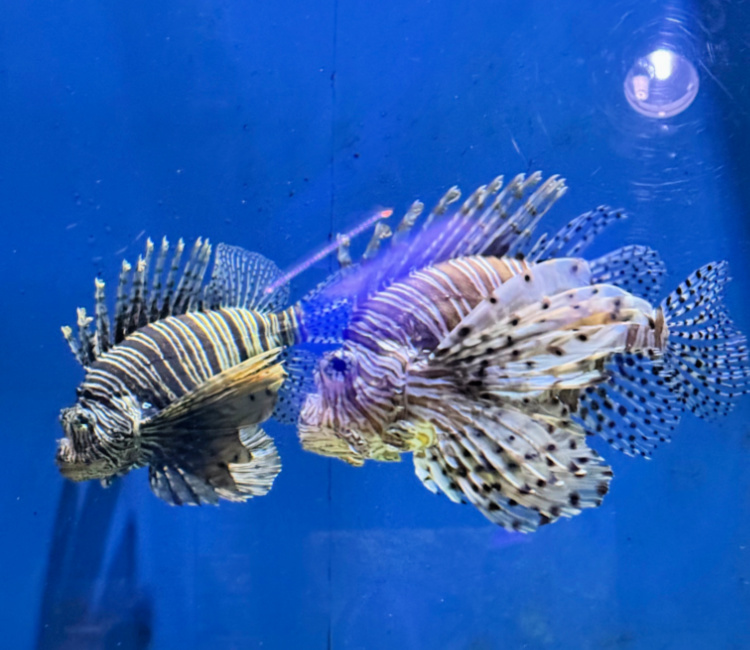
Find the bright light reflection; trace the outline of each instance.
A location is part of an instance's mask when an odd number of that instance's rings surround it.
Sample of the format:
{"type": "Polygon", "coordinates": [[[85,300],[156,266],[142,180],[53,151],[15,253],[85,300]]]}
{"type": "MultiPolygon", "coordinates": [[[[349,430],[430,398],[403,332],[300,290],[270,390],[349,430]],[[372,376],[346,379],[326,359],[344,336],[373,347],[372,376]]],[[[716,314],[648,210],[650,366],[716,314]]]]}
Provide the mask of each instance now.
{"type": "Polygon", "coordinates": [[[654,75],[657,80],[666,80],[673,72],[675,56],[673,52],[665,49],[659,49],[649,54],[648,57],[654,68],[654,75]]]}
{"type": "Polygon", "coordinates": [[[660,119],[672,117],[684,111],[694,100],[699,90],[699,79],[696,68],[685,56],[664,47],[659,47],[634,62],[624,81],[624,92],[627,100],[633,109],[645,116],[660,119]]]}

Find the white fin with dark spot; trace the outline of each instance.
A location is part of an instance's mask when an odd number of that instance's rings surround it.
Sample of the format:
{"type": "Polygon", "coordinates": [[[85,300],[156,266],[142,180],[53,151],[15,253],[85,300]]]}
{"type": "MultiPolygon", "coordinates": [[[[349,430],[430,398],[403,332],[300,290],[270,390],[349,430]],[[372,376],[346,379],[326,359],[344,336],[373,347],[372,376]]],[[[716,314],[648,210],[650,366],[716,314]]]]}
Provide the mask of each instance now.
{"type": "Polygon", "coordinates": [[[661,308],[669,333],[663,354],[616,354],[606,367],[607,381],[580,394],[579,410],[576,415],[588,433],[601,435],[614,447],[629,455],[650,457],[660,444],[669,442],[684,411],[688,410],[703,418],[710,418],[728,413],[736,398],[750,391],[750,369],[747,356],[746,339],[734,326],[723,303],[724,286],[729,280],[727,263],[721,262],[706,265],[694,273],[662,302],[661,308]]]}
{"type": "Polygon", "coordinates": [[[530,306],[532,314],[544,311],[549,307],[549,298],[568,290],[590,286],[591,275],[587,262],[579,259],[560,259],[545,262],[527,268],[525,272],[513,277],[496,289],[493,295],[480,303],[462,320],[437,348],[433,354],[436,358],[459,355],[464,356],[469,355],[458,351],[480,343],[489,343],[493,332],[503,333],[506,320],[510,328],[516,327],[523,322],[515,313],[530,306]],[[453,349],[455,354],[449,353],[453,349]]]}
{"type": "Polygon", "coordinates": [[[462,399],[450,399],[452,414],[442,407],[436,407],[451,423],[451,430],[438,432],[438,445],[414,453],[415,471],[427,488],[434,492],[441,491],[455,502],[466,501],[474,505],[491,521],[511,530],[529,532],[562,516],[571,517],[588,508],[600,505],[609,488],[612,472],[595,451],[587,447],[584,432],[569,420],[507,408],[474,409],[460,416],[462,399]]]}
{"type": "Polygon", "coordinates": [[[606,365],[605,372],[609,377],[607,381],[595,386],[589,386],[580,395],[576,417],[589,435],[599,435],[615,448],[630,456],[650,457],[659,445],[670,442],[672,433],[678,425],[683,409],[676,395],[671,391],[668,383],[660,376],[663,366],[662,360],[654,360],[641,353],[633,354],[617,354],[606,365]]]}

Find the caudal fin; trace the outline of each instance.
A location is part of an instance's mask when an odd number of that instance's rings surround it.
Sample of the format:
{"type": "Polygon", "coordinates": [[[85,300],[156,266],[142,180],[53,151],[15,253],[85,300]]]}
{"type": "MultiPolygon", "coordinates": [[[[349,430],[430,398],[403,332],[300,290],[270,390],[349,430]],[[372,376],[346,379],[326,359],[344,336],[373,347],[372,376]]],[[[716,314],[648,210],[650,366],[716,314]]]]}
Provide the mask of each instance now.
{"type": "Polygon", "coordinates": [[[715,262],[703,266],[692,274],[662,302],[661,306],[669,332],[667,347],[664,357],[666,375],[671,389],[685,409],[702,418],[710,418],[729,413],[737,397],[750,392],[750,369],[745,336],[735,327],[723,303],[725,285],[730,280],[727,262],[715,262]]]}

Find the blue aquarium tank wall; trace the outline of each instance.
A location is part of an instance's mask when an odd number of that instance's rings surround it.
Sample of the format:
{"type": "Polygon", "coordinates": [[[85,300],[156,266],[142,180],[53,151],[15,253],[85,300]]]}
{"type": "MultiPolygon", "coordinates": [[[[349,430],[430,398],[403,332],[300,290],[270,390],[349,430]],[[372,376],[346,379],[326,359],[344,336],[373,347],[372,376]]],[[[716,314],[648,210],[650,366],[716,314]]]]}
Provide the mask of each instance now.
{"type": "MultiPolygon", "coordinates": [[[[0,595],[3,649],[212,649],[669,650],[750,648],[750,397],[720,421],[684,418],[670,445],[660,446],[652,461],[624,456],[597,439],[591,443],[613,466],[615,476],[602,506],[526,535],[492,525],[477,510],[431,494],[419,484],[411,460],[354,467],[302,451],[293,426],[267,422],[284,464],[270,494],[244,504],[173,508],[151,494],[145,470],[134,471],[108,488],[64,481],[54,463],[60,409],[72,403],[83,372],[60,335],[60,325],[75,324],[77,306],[92,308],[95,276],[114,288],[122,258],[135,262],[147,239],[202,237],[258,251],[287,270],[384,207],[400,216],[416,198],[431,206],[455,183],[467,193],[497,176],[538,171],[564,176],[570,189],[545,219],[552,232],[578,214],[602,204],[623,208],[630,217],[600,236],[594,254],[636,242],[658,249],[669,271],[663,286],[671,289],[701,264],[726,258],[734,275],[726,299],[738,327],[749,332],[750,89],[748,85],[750,4],[724,0],[568,2],[478,0],[324,1],[11,2],[0,11],[0,206],[5,233],[1,243],[4,450],[0,487],[2,577],[0,595]]],[[[293,280],[292,295],[297,299],[337,267],[330,255],[293,280]]],[[[368,235],[361,235],[352,247],[361,253],[368,235]]]]}

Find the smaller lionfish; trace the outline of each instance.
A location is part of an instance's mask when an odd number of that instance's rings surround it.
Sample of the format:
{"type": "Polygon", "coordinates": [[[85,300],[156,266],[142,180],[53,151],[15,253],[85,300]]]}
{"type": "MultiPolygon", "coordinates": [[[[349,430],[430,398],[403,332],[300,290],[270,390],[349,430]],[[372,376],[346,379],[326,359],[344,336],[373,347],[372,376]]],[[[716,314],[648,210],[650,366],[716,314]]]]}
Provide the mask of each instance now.
{"type": "Polygon", "coordinates": [[[348,267],[325,289],[331,297],[349,296],[354,305],[342,348],[324,354],[314,375],[317,391],[308,395],[300,416],[299,433],[304,448],[360,466],[367,459],[394,461],[412,451],[417,475],[432,492],[443,491],[452,501],[470,502],[494,523],[523,532],[601,504],[613,471],[587,443],[587,436],[600,435],[627,454],[647,456],[670,436],[685,409],[705,418],[728,411],[734,397],[747,392],[749,372],[744,336],[735,329],[721,302],[728,269],[725,262],[704,265],[655,307],[664,268],[656,253],[645,246],[628,246],[589,262],[579,256],[599,232],[625,215],[604,207],[577,217],[553,237],[530,240],[536,224],[565,190],[564,182],[554,176],[537,188],[541,175],[518,176],[503,190],[501,178],[479,189],[456,211],[447,207],[460,196],[455,187],[447,193],[416,235],[408,235],[423,207],[415,204],[398,227],[393,245],[380,257],[352,266],[345,240],[339,257],[348,267]]]}
{"type": "Polygon", "coordinates": [[[63,328],[63,334],[86,372],[75,405],[60,412],[65,437],[58,441],[57,463],[63,476],[76,481],[100,479],[105,483],[138,467],[149,465],[149,482],[155,494],[173,505],[215,503],[220,499],[242,501],[267,493],[280,470],[280,460],[274,443],[259,426],[272,415],[284,422],[294,422],[310,365],[310,353],[285,351],[301,341],[322,342],[330,341],[330,306],[325,308],[325,322],[318,318],[313,295],[295,305],[285,308],[289,291],[277,266],[260,255],[222,244],[217,247],[211,281],[203,286],[212,251],[208,241],[197,240],[180,275],[183,241],[178,241],[163,283],[170,247],[164,238],[152,269],[153,245],[150,239],[134,270],[124,261],[119,278],[113,328],[106,307],[104,281],[95,280],[95,313],[93,318],[79,308],[77,339],[69,326],[63,328]]]}

